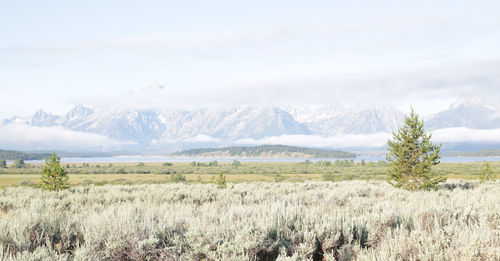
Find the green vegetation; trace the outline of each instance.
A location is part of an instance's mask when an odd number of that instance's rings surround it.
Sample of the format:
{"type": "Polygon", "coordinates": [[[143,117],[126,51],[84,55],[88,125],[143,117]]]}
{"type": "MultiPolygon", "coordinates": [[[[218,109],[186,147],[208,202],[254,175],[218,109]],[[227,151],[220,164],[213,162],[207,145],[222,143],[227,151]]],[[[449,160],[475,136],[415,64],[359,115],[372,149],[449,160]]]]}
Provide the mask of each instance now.
{"type": "Polygon", "coordinates": [[[494,149],[486,149],[473,152],[459,152],[447,154],[450,156],[454,156],[471,157],[496,157],[500,156],[500,149],[496,148],[492,148],[494,149]]]}
{"type": "Polygon", "coordinates": [[[410,116],[405,117],[403,126],[395,133],[393,133],[393,140],[388,141],[388,152],[386,158],[389,163],[389,183],[396,187],[410,190],[433,189],[437,188],[439,183],[445,182],[446,177],[439,175],[432,171],[432,167],[440,163],[440,155],[439,154],[441,146],[433,145],[430,140],[433,135],[425,133],[423,120],[422,122],[412,108],[410,116]]]}
{"type": "Polygon", "coordinates": [[[173,182],[177,183],[178,182],[184,182],[186,181],[186,177],[182,174],[180,173],[176,173],[171,175],[170,176],[170,181],[173,182]]]}
{"type": "Polygon", "coordinates": [[[237,167],[241,166],[242,165],[240,161],[236,160],[235,160],[232,162],[232,166],[237,167]]]}
{"type": "Polygon", "coordinates": [[[47,153],[29,153],[16,151],[10,150],[1,150],[0,148],[0,159],[7,160],[21,160],[19,159],[26,160],[41,160],[51,156],[51,154],[47,153]]]}
{"type": "Polygon", "coordinates": [[[0,168],[7,168],[7,164],[5,160],[0,160],[0,168]]]}
{"type": "Polygon", "coordinates": [[[347,152],[318,149],[305,148],[282,145],[263,145],[261,146],[249,146],[217,148],[192,149],[172,154],[172,156],[189,157],[267,157],[274,158],[272,157],[289,158],[356,158],[355,154],[347,152]]]}
{"type": "Polygon", "coordinates": [[[226,176],[225,176],[223,172],[221,172],[218,177],[216,181],[217,187],[221,189],[223,189],[227,188],[226,176]]]}
{"type": "Polygon", "coordinates": [[[79,186],[55,193],[28,187],[8,187],[0,192],[0,260],[7,260],[496,260],[500,260],[498,227],[500,209],[498,184],[471,182],[447,182],[440,190],[415,192],[397,189],[382,181],[348,181],[343,182],[267,183],[250,183],[234,184],[223,190],[217,188],[216,184],[188,184],[79,186]]]}
{"type": "Polygon", "coordinates": [[[496,175],[493,171],[489,162],[485,162],[484,167],[479,177],[480,178],[480,182],[483,183],[487,181],[495,181],[496,179],[496,175]]]}
{"type": "Polygon", "coordinates": [[[26,167],[26,165],[23,159],[17,159],[14,164],[14,167],[17,168],[22,168],[26,167]]]}
{"type": "Polygon", "coordinates": [[[45,164],[42,171],[40,186],[42,189],[52,191],[57,191],[69,188],[68,178],[67,172],[64,168],[60,166],[60,158],[54,152],[51,157],[45,160],[45,164]]]}
{"type": "MultiPolygon", "coordinates": [[[[227,182],[236,183],[255,181],[278,181],[301,182],[309,180],[326,180],[331,181],[354,180],[386,180],[388,169],[387,162],[383,161],[375,162],[365,162],[364,166],[359,162],[348,160],[335,161],[301,162],[243,162],[238,166],[234,166],[232,162],[218,162],[217,166],[211,166],[207,163],[193,166],[189,163],[176,162],[171,166],[165,166],[161,163],[145,163],[145,166],[140,167],[135,163],[114,163],[110,166],[109,164],[90,164],[86,163],[72,164],[65,168],[69,176],[69,181],[72,185],[90,183],[101,185],[106,183],[121,184],[119,180],[125,180],[133,184],[169,183],[173,176],[180,174],[184,176],[187,182],[197,182],[199,176],[202,183],[214,182],[210,178],[223,172],[226,177],[227,182]]],[[[0,185],[19,185],[23,182],[28,185],[36,185],[40,180],[40,174],[43,169],[43,164],[30,164],[21,169],[13,168],[11,163],[7,169],[0,168],[0,185]]],[[[471,163],[442,163],[433,167],[435,171],[442,174],[451,179],[474,179],[479,180],[481,171],[485,167],[483,162],[471,163]]],[[[494,173],[500,172],[500,162],[489,162],[494,173]]]]}

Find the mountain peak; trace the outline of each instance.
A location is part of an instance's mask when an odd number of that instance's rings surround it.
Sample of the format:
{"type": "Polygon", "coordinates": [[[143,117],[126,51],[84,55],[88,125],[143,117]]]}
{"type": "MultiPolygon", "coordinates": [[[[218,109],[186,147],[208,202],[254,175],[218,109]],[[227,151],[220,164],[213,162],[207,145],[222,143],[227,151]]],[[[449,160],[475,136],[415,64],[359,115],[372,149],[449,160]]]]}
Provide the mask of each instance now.
{"type": "Polygon", "coordinates": [[[455,101],[450,107],[450,109],[456,109],[460,107],[484,107],[490,110],[496,111],[500,111],[499,105],[500,101],[498,99],[494,98],[488,98],[482,97],[484,98],[460,98],[455,101]]]}
{"type": "Polygon", "coordinates": [[[75,107],[66,114],[66,119],[70,120],[80,118],[85,117],[93,113],[93,109],[82,106],[84,105],[77,104],[75,107]]]}

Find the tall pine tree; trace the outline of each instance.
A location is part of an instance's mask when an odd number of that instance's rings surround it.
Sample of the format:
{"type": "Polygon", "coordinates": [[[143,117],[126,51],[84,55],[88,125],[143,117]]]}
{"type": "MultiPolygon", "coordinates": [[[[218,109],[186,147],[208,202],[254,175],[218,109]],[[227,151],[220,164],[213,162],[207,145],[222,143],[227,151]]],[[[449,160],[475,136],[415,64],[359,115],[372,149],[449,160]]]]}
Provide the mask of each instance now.
{"type": "Polygon", "coordinates": [[[60,158],[54,152],[51,157],[45,160],[45,164],[42,171],[41,182],[41,188],[45,190],[56,191],[62,190],[70,187],[68,182],[69,176],[68,178],[67,172],[60,164],[60,158]]]}
{"type": "Polygon", "coordinates": [[[393,140],[388,141],[388,152],[385,157],[389,164],[389,183],[396,187],[403,188],[409,190],[433,189],[437,188],[440,183],[445,181],[447,178],[432,171],[432,166],[439,164],[440,156],[439,154],[441,147],[433,144],[430,140],[433,135],[425,133],[424,124],[419,118],[412,107],[410,117],[406,116],[402,127],[395,134],[393,131],[393,140]]]}

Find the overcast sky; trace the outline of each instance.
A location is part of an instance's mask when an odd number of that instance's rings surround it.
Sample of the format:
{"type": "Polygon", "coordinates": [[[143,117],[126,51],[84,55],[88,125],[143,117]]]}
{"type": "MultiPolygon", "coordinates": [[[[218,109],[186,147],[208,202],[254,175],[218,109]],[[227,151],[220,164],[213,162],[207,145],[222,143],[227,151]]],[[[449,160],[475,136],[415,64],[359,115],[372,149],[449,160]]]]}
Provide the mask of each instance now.
{"type": "Polygon", "coordinates": [[[446,108],[458,97],[490,96],[497,97],[500,93],[500,36],[499,1],[317,1],[31,1],[3,1],[0,7],[0,118],[30,114],[40,108],[57,113],[64,113],[76,104],[99,106],[156,106],[182,108],[246,105],[291,106],[351,104],[394,104],[406,112],[411,103],[421,114],[429,114],[446,108]]]}

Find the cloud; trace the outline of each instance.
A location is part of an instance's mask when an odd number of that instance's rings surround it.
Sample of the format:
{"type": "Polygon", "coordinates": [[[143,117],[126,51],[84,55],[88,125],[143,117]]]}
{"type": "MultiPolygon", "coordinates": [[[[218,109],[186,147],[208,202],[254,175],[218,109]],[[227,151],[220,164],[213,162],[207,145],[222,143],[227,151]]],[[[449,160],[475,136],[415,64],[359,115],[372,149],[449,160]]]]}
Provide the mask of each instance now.
{"type": "Polygon", "coordinates": [[[445,143],[458,143],[462,142],[487,143],[500,144],[500,129],[472,129],[464,127],[457,127],[455,128],[451,128],[439,129],[432,132],[433,135],[432,140],[436,142],[445,143]]]}
{"type": "Polygon", "coordinates": [[[125,142],[117,141],[102,135],[74,131],[65,129],[59,126],[51,127],[38,127],[19,124],[11,124],[0,127],[0,143],[3,149],[7,148],[11,149],[30,150],[66,150],[70,151],[85,150],[99,151],[117,148],[122,145],[131,144],[130,142],[125,142]]]}
{"type": "Polygon", "coordinates": [[[447,108],[457,97],[494,97],[498,100],[500,94],[497,88],[500,84],[500,77],[497,73],[500,69],[500,60],[495,60],[463,64],[452,63],[429,67],[419,68],[406,68],[393,70],[364,73],[334,74],[320,76],[300,77],[287,77],[275,80],[247,78],[243,81],[224,82],[216,86],[211,82],[206,82],[204,86],[180,86],[165,84],[163,88],[147,89],[121,93],[115,93],[111,96],[97,95],[78,100],[78,103],[88,104],[96,106],[109,105],[125,108],[133,106],[143,108],[170,108],[185,109],[219,107],[227,107],[243,105],[256,106],[283,106],[288,107],[326,105],[336,105],[355,106],[360,104],[379,105],[392,104],[406,110],[412,105],[422,114],[431,114],[447,108]]]}
{"type": "Polygon", "coordinates": [[[316,135],[287,135],[267,137],[262,139],[241,139],[236,141],[237,144],[246,145],[280,144],[304,147],[329,148],[365,147],[381,147],[385,145],[390,136],[388,133],[377,133],[373,134],[354,134],[340,135],[327,137],[316,135]]]}
{"type": "Polygon", "coordinates": [[[194,143],[213,143],[222,142],[218,139],[207,135],[201,134],[198,135],[194,137],[182,139],[180,140],[181,142],[194,143]]]}
{"type": "MultiPolygon", "coordinates": [[[[388,133],[375,133],[373,134],[354,134],[340,135],[327,137],[315,135],[288,135],[267,137],[262,139],[241,139],[236,141],[237,144],[248,145],[281,144],[305,147],[328,148],[350,148],[354,147],[373,148],[384,147],[388,140],[392,138],[392,134],[388,133]]],[[[442,143],[446,144],[457,143],[479,143],[500,144],[500,129],[472,129],[464,127],[459,127],[455,128],[451,128],[439,129],[432,132],[432,141],[435,143],[442,143]]]]}

